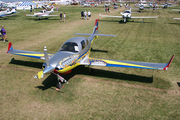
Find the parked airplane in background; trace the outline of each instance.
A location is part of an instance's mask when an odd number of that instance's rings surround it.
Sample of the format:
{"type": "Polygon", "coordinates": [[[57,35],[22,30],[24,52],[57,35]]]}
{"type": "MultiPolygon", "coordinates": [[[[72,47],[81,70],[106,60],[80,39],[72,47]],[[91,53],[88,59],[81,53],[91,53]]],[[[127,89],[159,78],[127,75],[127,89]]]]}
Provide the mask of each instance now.
{"type": "Polygon", "coordinates": [[[9,44],[7,53],[23,56],[41,59],[45,60],[45,62],[42,67],[43,67],[43,71],[41,71],[34,77],[39,79],[41,78],[47,73],[51,73],[55,74],[58,78],[57,90],[58,90],[62,87],[62,83],[67,82],[64,78],[59,75],[62,73],[70,73],[72,69],[80,65],[90,65],[99,66],[118,67],[137,68],[146,69],[163,70],[167,70],[171,63],[174,57],[174,54],[171,59],[168,63],[151,63],[145,62],[125,61],[120,60],[102,59],[90,58],[89,56],[93,41],[100,36],[116,36],[114,35],[98,34],[98,23],[99,19],[97,19],[95,23],[95,26],[93,30],[92,34],[77,33],[74,35],[86,35],[90,36],[88,38],[82,37],[75,37],[68,40],[60,47],[59,51],[55,54],[51,54],[47,53],[47,50],[45,46],[44,48],[44,52],[45,53],[20,50],[13,49],[12,45],[10,42],[9,44]]]}
{"type": "Polygon", "coordinates": [[[25,14],[25,16],[29,16],[36,17],[39,19],[43,17],[47,17],[60,16],[58,15],[49,15],[54,12],[54,7],[52,7],[50,11],[42,10],[37,13],[34,12],[34,15],[29,14],[25,14]]]}
{"type": "Polygon", "coordinates": [[[9,8],[4,11],[0,11],[0,17],[4,17],[11,16],[16,15],[14,14],[18,12],[14,9],[16,8],[11,9],[9,8]]]}
{"type": "Polygon", "coordinates": [[[180,13],[180,9],[170,9],[174,11],[179,11],[180,13]]]}
{"type": "Polygon", "coordinates": [[[110,17],[119,18],[123,18],[124,19],[124,23],[126,23],[127,19],[136,18],[156,18],[159,16],[136,16],[132,17],[131,14],[131,9],[129,10],[124,11],[124,13],[121,12],[121,15],[123,16],[114,16],[104,15],[98,14],[102,17],[110,17]]]}
{"type": "Polygon", "coordinates": [[[180,20],[180,18],[174,18],[172,19],[180,20]]]}

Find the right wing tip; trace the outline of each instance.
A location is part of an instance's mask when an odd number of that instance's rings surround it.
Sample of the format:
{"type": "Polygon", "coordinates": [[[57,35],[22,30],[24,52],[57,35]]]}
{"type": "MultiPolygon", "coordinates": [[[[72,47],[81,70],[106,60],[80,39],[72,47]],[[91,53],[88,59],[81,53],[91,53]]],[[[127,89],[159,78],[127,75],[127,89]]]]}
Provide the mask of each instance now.
{"type": "Polygon", "coordinates": [[[167,66],[164,67],[163,70],[167,70],[169,67],[171,63],[174,58],[175,55],[173,55],[167,65],[167,66]]]}

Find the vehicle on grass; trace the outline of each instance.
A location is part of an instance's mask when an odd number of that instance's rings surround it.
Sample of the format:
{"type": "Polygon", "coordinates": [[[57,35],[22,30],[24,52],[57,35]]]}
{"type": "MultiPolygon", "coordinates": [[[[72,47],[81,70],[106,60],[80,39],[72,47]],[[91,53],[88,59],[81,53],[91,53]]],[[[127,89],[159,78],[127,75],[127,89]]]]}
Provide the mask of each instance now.
{"type": "Polygon", "coordinates": [[[158,18],[158,16],[131,16],[131,9],[129,10],[124,11],[124,13],[120,12],[122,16],[116,16],[104,15],[98,14],[102,17],[106,17],[119,18],[123,18],[124,19],[124,23],[128,22],[127,21],[127,19],[130,19],[135,18],[133,19],[138,18],[158,18]]]}
{"type": "Polygon", "coordinates": [[[15,15],[17,12],[15,8],[7,8],[6,10],[2,11],[0,11],[0,16],[1,18],[15,15]]]}
{"type": "Polygon", "coordinates": [[[42,17],[48,18],[49,17],[60,16],[58,15],[49,15],[52,14],[54,12],[54,8],[53,5],[50,11],[44,10],[42,10],[36,13],[34,12],[33,16],[32,14],[25,14],[25,16],[37,17],[37,19],[44,18],[42,17]]]}
{"type": "Polygon", "coordinates": [[[174,54],[171,59],[168,63],[153,63],[143,62],[127,61],[119,60],[105,59],[101,59],[91,58],[89,57],[93,41],[99,37],[97,36],[110,36],[115,37],[116,35],[99,34],[98,31],[98,23],[99,19],[96,19],[95,25],[92,34],[80,33],[75,33],[75,35],[86,35],[90,37],[75,37],[68,40],[62,45],[56,54],[52,54],[48,53],[46,47],[44,47],[44,53],[38,52],[19,50],[13,49],[11,41],[9,44],[7,53],[28,57],[36,58],[45,60],[45,62],[42,66],[43,70],[39,72],[38,73],[35,77],[36,78],[43,78],[45,73],[52,73],[59,77],[57,85],[57,91],[61,88],[63,83],[67,83],[67,79],[66,81],[61,75],[62,74],[70,73],[72,69],[80,65],[97,66],[117,67],[136,68],[146,69],[163,70],[167,70],[171,63],[174,57],[174,54]]]}

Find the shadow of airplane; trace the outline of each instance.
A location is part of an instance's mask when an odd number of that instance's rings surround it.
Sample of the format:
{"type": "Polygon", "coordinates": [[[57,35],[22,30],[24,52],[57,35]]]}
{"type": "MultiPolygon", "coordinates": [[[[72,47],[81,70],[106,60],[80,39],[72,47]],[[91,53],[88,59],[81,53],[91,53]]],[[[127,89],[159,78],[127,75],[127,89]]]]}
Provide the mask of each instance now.
{"type": "MultiPolygon", "coordinates": [[[[94,76],[98,77],[114,79],[128,81],[132,81],[146,83],[153,83],[153,77],[137,76],[139,75],[127,74],[118,72],[108,71],[100,69],[93,69],[93,74],[92,76],[94,76]]],[[[80,75],[84,75],[91,76],[90,74],[89,69],[88,67],[83,66],[79,66],[75,68],[74,68],[70,74],[66,74],[60,75],[63,77],[68,81],[74,76],[80,74],[80,75]]],[[[44,90],[48,89],[52,87],[56,87],[57,81],[57,77],[53,74],[50,75],[42,82],[43,86],[39,86],[35,87],[43,90],[44,90]]]]}
{"type": "Polygon", "coordinates": [[[51,17],[47,18],[47,17],[42,18],[44,17],[40,18],[34,18],[36,17],[32,18],[25,18],[28,20],[41,21],[46,20],[60,20],[57,18],[58,19],[53,18],[53,19],[51,17]]]}
{"type": "Polygon", "coordinates": [[[169,23],[167,24],[179,25],[180,25],[180,23],[169,23]]]}
{"type": "MultiPolygon", "coordinates": [[[[153,83],[153,77],[148,77],[136,75],[123,73],[110,71],[99,69],[93,68],[93,76],[105,78],[115,79],[120,80],[128,81],[132,81],[146,83],[153,83]]],[[[62,74],[62,78],[63,77],[68,81],[74,76],[80,74],[80,75],[84,75],[91,76],[90,74],[89,67],[85,67],[84,64],[73,69],[71,73],[67,74],[62,74]]],[[[50,74],[42,83],[43,86],[39,86],[35,87],[44,90],[48,89],[52,87],[56,87],[57,83],[57,78],[54,74],[50,74]]],[[[12,64],[13,64],[25,66],[37,68],[41,68],[41,67],[43,63],[39,62],[34,62],[18,60],[13,60],[9,63],[12,64]]]]}
{"type": "Polygon", "coordinates": [[[180,82],[177,82],[177,84],[180,88],[180,82]]]}
{"type": "Polygon", "coordinates": [[[100,50],[91,48],[91,52],[102,52],[107,53],[109,51],[104,50],[100,50]]]}
{"type": "Polygon", "coordinates": [[[15,60],[13,57],[9,63],[12,64],[24,66],[36,68],[42,68],[43,62],[35,62],[29,61],[15,60]]]}

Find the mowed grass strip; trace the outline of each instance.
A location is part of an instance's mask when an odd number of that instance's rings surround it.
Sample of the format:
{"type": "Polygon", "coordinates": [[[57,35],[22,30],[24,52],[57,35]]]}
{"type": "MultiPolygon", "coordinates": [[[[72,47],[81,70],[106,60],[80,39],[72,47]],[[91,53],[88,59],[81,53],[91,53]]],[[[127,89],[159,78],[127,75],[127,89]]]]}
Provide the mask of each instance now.
{"type": "MultiPolygon", "coordinates": [[[[170,18],[169,15],[171,13],[175,16],[179,14],[173,13],[168,9],[163,9],[153,13],[151,11],[138,14],[134,14],[134,16],[155,16],[160,14],[159,18],[155,19],[143,19],[144,23],[141,23],[142,19],[138,19],[133,22],[129,22],[125,24],[119,23],[119,19],[103,18],[99,17],[98,13],[103,13],[104,8],[100,8],[94,9],[75,6],[60,6],[60,11],[67,13],[68,23],[59,23],[59,17],[49,18],[49,20],[38,20],[24,17],[24,13],[29,13],[29,11],[19,13],[14,18],[1,19],[0,22],[4,25],[8,32],[8,40],[13,43],[15,49],[19,49],[37,51],[43,52],[43,47],[46,45],[49,53],[55,53],[64,42],[72,37],[76,37],[72,33],[91,33],[93,29],[96,18],[100,18],[99,27],[99,34],[113,34],[117,37],[99,37],[94,42],[92,46],[94,50],[99,50],[99,52],[92,51],[89,57],[126,60],[148,62],[155,62],[164,63],[168,62],[171,56],[175,53],[175,57],[168,71],[145,70],[139,69],[100,67],[91,67],[96,70],[93,76],[89,75],[89,71],[88,67],[81,66],[74,69],[72,73],[67,75],[63,75],[69,82],[69,84],[65,84],[63,89],[59,91],[55,91],[56,81],[56,76],[52,75],[47,75],[42,79],[38,80],[33,78],[41,68],[44,61],[30,58],[5,54],[7,47],[7,43],[1,43],[0,64],[1,78],[0,91],[1,95],[0,100],[0,119],[87,119],[178,119],[180,110],[179,107],[179,88],[177,84],[180,81],[179,76],[179,33],[180,29],[179,22],[170,18]],[[80,20],[80,14],[81,10],[89,10],[92,12],[92,20],[80,20]],[[16,59],[11,61],[12,57],[16,59]]],[[[113,15],[120,15],[118,11],[111,10],[113,15]]]]}

